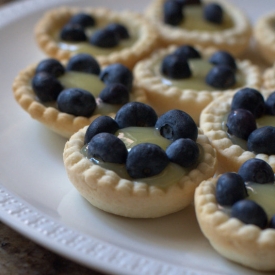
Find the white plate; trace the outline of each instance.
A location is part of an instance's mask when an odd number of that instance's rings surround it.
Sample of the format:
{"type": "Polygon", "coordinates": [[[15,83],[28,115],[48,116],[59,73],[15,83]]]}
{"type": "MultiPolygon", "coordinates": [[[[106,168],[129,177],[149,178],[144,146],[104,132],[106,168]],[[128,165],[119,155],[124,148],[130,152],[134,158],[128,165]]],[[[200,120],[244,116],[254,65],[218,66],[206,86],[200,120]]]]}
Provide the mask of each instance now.
{"type": "MultiPolygon", "coordinates": [[[[193,205],[183,211],[161,218],[149,220],[123,218],[108,214],[92,207],[80,196],[69,181],[63,166],[62,155],[65,140],[44,128],[19,107],[13,98],[11,87],[14,78],[20,70],[30,64],[41,60],[44,56],[36,45],[33,36],[33,27],[45,10],[58,5],[66,4],[82,6],[88,5],[92,1],[48,0],[35,0],[31,1],[19,1],[0,9],[0,119],[0,158],[1,162],[0,173],[0,214],[1,220],[32,240],[64,256],[89,267],[96,268],[102,271],[115,274],[142,275],[148,274],[152,275],[209,274],[259,274],[228,261],[216,253],[201,233],[194,214],[193,205]]],[[[239,7],[243,8],[254,22],[261,15],[268,11],[273,4],[273,0],[258,1],[246,0],[241,1],[233,0],[239,7]]],[[[114,9],[130,9],[142,11],[148,2],[147,0],[129,1],[96,0],[92,2],[94,6],[104,5],[114,9]]]]}

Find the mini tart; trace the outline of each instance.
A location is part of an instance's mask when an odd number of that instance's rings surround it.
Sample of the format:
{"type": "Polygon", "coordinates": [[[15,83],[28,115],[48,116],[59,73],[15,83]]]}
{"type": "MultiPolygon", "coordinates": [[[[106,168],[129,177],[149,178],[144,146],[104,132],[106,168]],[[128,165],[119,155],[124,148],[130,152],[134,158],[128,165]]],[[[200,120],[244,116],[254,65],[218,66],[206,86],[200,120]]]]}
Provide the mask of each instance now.
{"type": "Polygon", "coordinates": [[[202,182],[196,190],[195,193],[195,209],[198,222],[203,233],[215,250],[225,257],[233,261],[256,270],[267,271],[275,270],[275,263],[274,259],[275,247],[275,229],[265,229],[263,230],[254,225],[247,225],[243,223],[238,219],[229,217],[226,213],[222,211],[217,203],[215,195],[216,185],[218,178],[212,178],[202,182]]]}
{"type": "MultiPolygon", "coordinates": [[[[66,113],[59,111],[57,108],[45,105],[39,101],[34,92],[31,85],[31,79],[34,77],[37,64],[34,64],[29,66],[25,69],[21,71],[15,79],[13,83],[13,91],[14,97],[18,104],[34,119],[38,121],[49,128],[49,129],[66,138],[68,138],[74,133],[85,126],[90,124],[93,120],[101,114],[97,109],[91,117],[76,116],[66,113]]],[[[130,93],[130,101],[137,101],[145,103],[147,102],[147,97],[143,90],[133,85],[132,91],[130,93]]],[[[114,117],[116,113],[109,113],[108,116],[114,117]]]]}
{"type": "Polygon", "coordinates": [[[239,56],[247,49],[251,34],[251,26],[249,21],[242,11],[226,1],[220,0],[203,0],[202,3],[210,3],[214,2],[221,5],[224,11],[228,14],[232,21],[233,25],[232,27],[221,31],[209,32],[210,31],[189,30],[175,26],[171,26],[163,23],[163,5],[166,0],[153,0],[145,11],[145,15],[153,21],[158,28],[161,39],[163,45],[176,44],[178,45],[183,44],[199,45],[203,47],[214,47],[218,49],[226,50],[235,56],[239,56]]]}
{"type": "Polygon", "coordinates": [[[256,23],[254,29],[254,35],[256,43],[257,49],[260,54],[263,58],[268,64],[272,64],[275,60],[275,14],[274,12],[267,15],[261,17],[256,23]]]}
{"type": "Polygon", "coordinates": [[[103,54],[97,55],[94,53],[89,53],[97,58],[98,62],[102,65],[108,65],[114,63],[121,63],[131,69],[138,60],[142,59],[150,53],[157,46],[158,40],[158,35],[153,25],[147,20],[140,15],[129,11],[120,12],[120,13],[103,8],[85,8],[85,9],[66,7],[62,7],[47,12],[37,24],[35,28],[35,34],[36,40],[41,49],[49,56],[53,57],[60,60],[67,60],[76,53],[59,47],[55,34],[59,32],[72,16],[80,12],[84,12],[93,16],[99,26],[104,26],[110,23],[119,23],[125,25],[130,34],[137,37],[136,41],[130,47],[126,47],[118,50],[114,47],[112,52],[104,55],[103,54]]]}
{"type": "MultiPolygon", "coordinates": [[[[237,172],[242,164],[249,159],[254,158],[258,158],[263,160],[267,162],[272,168],[275,172],[275,155],[258,154],[254,154],[253,152],[244,150],[240,145],[234,144],[228,136],[226,131],[224,129],[224,123],[226,115],[230,112],[231,108],[231,104],[234,93],[228,93],[222,97],[218,98],[206,107],[203,111],[201,115],[200,122],[200,127],[208,137],[212,145],[217,151],[218,165],[218,173],[231,172],[237,172]]],[[[268,95],[268,91],[262,91],[262,95],[268,95]]]]}
{"type": "Polygon", "coordinates": [[[163,188],[154,185],[150,185],[138,180],[132,181],[121,178],[113,171],[104,169],[98,165],[94,164],[81,153],[81,149],[84,145],[84,138],[87,127],[85,127],[72,136],[66,144],[63,155],[63,159],[68,176],[70,180],[83,197],[87,199],[91,204],[105,211],[118,215],[135,218],[153,218],[163,216],[183,209],[193,201],[195,188],[199,185],[200,182],[211,177],[215,173],[216,167],[216,155],[206,136],[202,135],[200,130],[197,141],[203,148],[204,154],[202,160],[197,167],[181,178],[177,184],[173,184],[163,188]]]}
{"type": "MultiPolygon", "coordinates": [[[[224,94],[232,91],[232,89],[223,91],[219,90],[207,91],[200,91],[189,89],[182,89],[172,85],[170,86],[163,83],[161,75],[155,73],[155,64],[161,60],[167,55],[175,51],[177,47],[176,45],[172,45],[167,48],[159,49],[153,52],[150,57],[138,62],[134,69],[134,75],[138,85],[145,90],[150,104],[159,115],[171,109],[179,109],[185,111],[191,116],[198,125],[201,112],[210,102],[224,94]]],[[[244,86],[249,86],[251,87],[260,88],[262,80],[262,76],[259,68],[251,63],[249,60],[236,60],[237,68],[242,75],[245,81],[244,86]]],[[[214,52],[213,48],[204,49],[196,47],[201,54],[203,58],[207,58],[214,52]]]]}

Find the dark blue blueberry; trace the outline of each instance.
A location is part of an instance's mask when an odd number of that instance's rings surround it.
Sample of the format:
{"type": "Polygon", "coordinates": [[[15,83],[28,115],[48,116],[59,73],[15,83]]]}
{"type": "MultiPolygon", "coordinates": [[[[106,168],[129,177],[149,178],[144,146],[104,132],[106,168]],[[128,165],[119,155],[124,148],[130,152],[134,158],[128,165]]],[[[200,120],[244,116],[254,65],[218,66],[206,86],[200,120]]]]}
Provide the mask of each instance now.
{"type": "Polygon", "coordinates": [[[198,146],[197,143],[190,139],[187,139],[182,138],[175,140],[168,148],[167,146],[166,153],[170,161],[175,163],[183,167],[190,167],[196,164],[198,160],[200,151],[198,146]]]}
{"type": "Polygon", "coordinates": [[[90,44],[91,44],[98,47],[105,48],[112,48],[118,45],[120,41],[119,36],[114,31],[104,28],[106,29],[101,29],[94,32],[92,36],[90,38],[90,44]]]}
{"type": "Polygon", "coordinates": [[[122,164],[126,162],[126,160],[128,152],[126,147],[124,143],[116,136],[110,133],[100,133],[96,135],[89,141],[87,150],[87,154],[88,158],[94,158],[101,161],[105,162],[122,164]]]}
{"type": "Polygon", "coordinates": [[[118,124],[120,129],[132,126],[143,127],[153,127],[155,124],[157,120],[157,115],[153,108],[146,104],[138,102],[129,102],[121,107],[116,114],[115,119],[115,120],[118,124]]]}
{"type": "Polygon", "coordinates": [[[245,182],[250,182],[259,183],[261,184],[274,182],[274,173],[270,165],[266,162],[260,159],[252,158],[254,159],[250,159],[243,163],[238,172],[238,174],[242,177],[245,182]]]}
{"type": "Polygon", "coordinates": [[[223,206],[231,206],[236,202],[240,200],[245,199],[248,195],[244,180],[242,178],[239,174],[231,172],[227,172],[229,173],[225,173],[220,176],[217,182],[216,189],[216,199],[218,203],[219,204],[223,206]]]}
{"type": "Polygon", "coordinates": [[[223,11],[222,7],[218,4],[214,3],[210,3],[210,4],[205,5],[203,11],[203,16],[205,20],[215,24],[221,24],[223,20],[223,11]]]}
{"type": "Polygon", "coordinates": [[[73,16],[72,16],[69,22],[73,24],[78,24],[82,26],[83,28],[95,26],[95,21],[94,17],[88,14],[84,13],[79,13],[73,16]]]}
{"type": "Polygon", "coordinates": [[[207,84],[215,88],[220,89],[227,89],[235,85],[236,81],[235,73],[234,72],[230,67],[222,65],[216,65],[211,69],[207,75],[205,80],[207,84]]]}
{"type": "Polygon", "coordinates": [[[128,156],[126,162],[126,169],[129,175],[133,178],[144,178],[153,176],[158,174],[162,172],[168,164],[169,160],[164,151],[161,147],[155,144],[147,143],[142,143],[135,146],[129,151],[128,156]]]}
{"type": "Polygon", "coordinates": [[[187,61],[187,59],[181,58],[178,56],[174,54],[170,54],[170,55],[165,56],[162,62],[161,67],[161,73],[168,77],[172,78],[173,79],[180,79],[189,78],[192,74],[191,70],[187,61]]]}
{"type": "Polygon", "coordinates": [[[124,25],[116,23],[112,23],[106,26],[107,31],[108,30],[110,30],[116,33],[120,39],[126,39],[130,37],[129,33],[127,29],[124,25]]]}
{"type": "Polygon", "coordinates": [[[262,229],[266,228],[268,221],[267,215],[261,206],[256,203],[256,202],[249,200],[240,200],[233,205],[231,209],[231,217],[239,219],[241,221],[246,224],[252,224],[257,226],[261,228],[262,229]]]}
{"type": "Polygon", "coordinates": [[[116,83],[120,83],[126,86],[129,91],[131,91],[132,87],[133,79],[133,75],[131,71],[125,66],[124,65],[119,63],[114,63],[116,64],[112,64],[103,69],[100,74],[100,79],[106,84],[116,83]]]}
{"type": "Polygon", "coordinates": [[[75,116],[79,116],[90,117],[93,113],[97,105],[94,97],[92,94],[85,90],[77,88],[70,88],[62,91],[59,95],[57,99],[57,101],[58,109],[62,112],[63,112],[74,115],[75,116]]]}
{"type": "Polygon", "coordinates": [[[111,104],[127,104],[125,103],[129,102],[129,92],[126,87],[122,84],[118,83],[115,83],[111,84],[107,84],[104,89],[100,92],[99,97],[103,102],[111,104]]]}
{"type": "Polygon", "coordinates": [[[237,67],[235,60],[235,58],[229,53],[225,51],[219,50],[221,51],[217,51],[209,58],[209,62],[215,65],[224,65],[229,67],[234,71],[236,71],[237,67]]]}
{"type": "Polygon", "coordinates": [[[175,0],[183,6],[192,5],[201,5],[201,0],[175,0]]]}
{"type": "Polygon", "coordinates": [[[57,98],[60,92],[64,89],[61,83],[52,75],[48,73],[44,72],[40,72],[36,74],[35,75],[32,80],[32,87],[36,95],[42,102],[46,102],[55,101],[57,98]]]}
{"type": "Polygon", "coordinates": [[[228,129],[228,133],[237,137],[240,138],[247,140],[248,137],[257,127],[255,118],[251,112],[245,109],[236,109],[238,110],[231,111],[228,116],[226,125],[228,129]]]}
{"type": "Polygon", "coordinates": [[[272,92],[268,97],[265,102],[266,114],[271,115],[275,115],[275,92],[272,92]]]}
{"type": "Polygon", "coordinates": [[[252,132],[249,136],[247,142],[247,146],[248,150],[253,152],[257,154],[261,154],[274,155],[275,153],[275,127],[270,126],[266,126],[257,129],[252,132]]]}
{"type": "Polygon", "coordinates": [[[192,46],[188,45],[184,45],[179,47],[174,51],[174,53],[172,54],[179,56],[179,58],[183,59],[187,60],[185,59],[201,58],[201,54],[192,46]]]}
{"type": "Polygon", "coordinates": [[[54,76],[54,77],[58,77],[64,74],[65,73],[65,69],[63,65],[57,60],[52,58],[48,58],[48,59],[43,60],[37,65],[35,73],[44,72],[48,73],[54,76]]]}
{"type": "Polygon", "coordinates": [[[231,105],[231,110],[242,109],[246,109],[248,110],[257,118],[261,117],[264,114],[265,110],[265,104],[263,96],[258,90],[250,88],[245,88],[238,90],[233,97],[231,105]]]}
{"type": "Polygon", "coordinates": [[[85,134],[84,144],[86,144],[97,134],[105,132],[108,133],[115,134],[115,132],[119,129],[118,125],[114,119],[108,116],[98,116],[89,126],[85,134]]]}
{"type": "Polygon", "coordinates": [[[76,71],[94,74],[99,75],[100,73],[100,68],[99,64],[96,59],[92,56],[88,54],[82,53],[72,56],[68,62],[66,69],[69,71],[76,71]]]}
{"type": "Polygon", "coordinates": [[[67,23],[61,30],[60,35],[60,39],[65,41],[72,42],[78,42],[87,41],[87,37],[85,33],[85,31],[83,27],[77,24],[73,24],[67,23]]]}
{"type": "Polygon", "coordinates": [[[183,15],[182,4],[181,5],[178,1],[172,0],[167,0],[164,4],[163,9],[163,13],[164,19],[163,17],[164,23],[174,26],[178,26],[183,19],[183,15]]]}
{"type": "Polygon", "coordinates": [[[272,217],[270,221],[269,227],[275,229],[275,215],[273,216],[272,217]]]}
{"type": "Polygon", "coordinates": [[[196,124],[190,115],[183,111],[174,109],[167,112],[160,116],[157,121],[155,125],[155,128],[159,130],[161,135],[166,138],[170,140],[174,141],[180,138],[189,138],[195,142],[198,136],[198,129],[196,124]]]}

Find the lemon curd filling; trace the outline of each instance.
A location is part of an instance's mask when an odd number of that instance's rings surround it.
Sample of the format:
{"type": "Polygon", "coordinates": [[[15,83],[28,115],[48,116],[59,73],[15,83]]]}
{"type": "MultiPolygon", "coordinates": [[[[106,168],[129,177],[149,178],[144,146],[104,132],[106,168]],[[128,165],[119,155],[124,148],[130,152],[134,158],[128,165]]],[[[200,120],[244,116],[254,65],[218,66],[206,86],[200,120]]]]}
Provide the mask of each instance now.
{"type": "MultiPolygon", "coordinates": [[[[59,38],[59,31],[56,32],[54,36],[58,44],[61,49],[66,50],[77,53],[87,53],[94,56],[103,55],[108,55],[114,51],[118,51],[131,46],[137,41],[137,33],[132,32],[128,30],[130,37],[126,39],[121,39],[118,45],[114,47],[106,48],[98,47],[91,44],[87,41],[83,42],[70,42],[64,41],[59,38]]],[[[102,25],[94,27],[90,27],[85,29],[85,32],[88,38],[97,30],[104,27],[103,23],[102,25]]]]}
{"type": "Polygon", "coordinates": [[[181,23],[176,27],[178,27],[189,30],[205,31],[212,32],[219,31],[231,28],[234,26],[233,22],[229,15],[224,11],[223,18],[223,22],[220,24],[214,24],[203,19],[203,7],[199,5],[191,6],[192,5],[184,7],[183,14],[184,12],[184,18],[181,23]]]}
{"type": "MultiPolygon", "coordinates": [[[[182,177],[188,173],[191,169],[184,168],[174,163],[170,162],[166,168],[159,174],[151,177],[134,180],[129,176],[127,172],[124,164],[107,163],[97,159],[92,158],[91,161],[95,164],[99,165],[103,168],[114,171],[122,178],[136,182],[141,181],[147,184],[152,185],[156,185],[164,188],[171,185],[179,182],[182,177]]],[[[159,131],[152,127],[128,127],[123,129],[119,129],[115,134],[124,142],[128,151],[137,144],[146,142],[158,144],[164,151],[172,142],[165,138],[160,135],[159,131]]],[[[87,157],[87,147],[86,145],[82,148],[81,152],[87,157]]],[[[203,153],[201,146],[199,144],[200,152],[200,160],[203,153]]]]}
{"type": "MultiPolygon", "coordinates": [[[[183,79],[175,79],[169,78],[161,73],[161,66],[162,60],[157,60],[153,66],[153,70],[154,74],[161,77],[162,83],[168,86],[175,86],[179,88],[184,90],[186,89],[190,89],[198,91],[212,91],[215,89],[206,83],[205,79],[208,73],[214,66],[214,65],[204,59],[191,58],[193,59],[188,59],[188,63],[190,67],[192,73],[191,77],[183,79]]],[[[235,89],[239,87],[244,86],[245,83],[244,76],[240,71],[236,71],[236,84],[230,88],[235,89]]]]}

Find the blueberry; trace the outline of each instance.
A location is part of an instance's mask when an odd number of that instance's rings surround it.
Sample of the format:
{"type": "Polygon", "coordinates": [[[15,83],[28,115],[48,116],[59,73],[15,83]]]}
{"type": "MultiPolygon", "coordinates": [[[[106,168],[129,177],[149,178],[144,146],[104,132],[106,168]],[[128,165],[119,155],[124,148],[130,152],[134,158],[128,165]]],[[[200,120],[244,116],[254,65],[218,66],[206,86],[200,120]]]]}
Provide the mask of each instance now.
{"type": "Polygon", "coordinates": [[[78,24],[84,28],[89,27],[91,27],[95,25],[95,21],[94,17],[88,14],[84,13],[78,13],[71,17],[70,21],[68,22],[74,24],[78,24]]]}
{"type": "Polygon", "coordinates": [[[235,74],[233,70],[229,67],[224,65],[216,65],[210,70],[205,79],[206,83],[211,86],[215,88],[222,89],[227,89],[235,85],[236,81],[235,74]]]}
{"type": "Polygon", "coordinates": [[[252,224],[257,226],[263,229],[267,226],[268,220],[267,215],[261,206],[256,203],[256,202],[249,200],[240,200],[233,205],[231,209],[231,217],[237,218],[241,221],[246,224],[252,224]]]}
{"type": "Polygon", "coordinates": [[[187,59],[181,58],[178,56],[174,54],[170,54],[170,55],[165,56],[162,62],[161,67],[161,71],[164,75],[169,77],[173,79],[180,79],[189,78],[192,74],[191,70],[187,61],[187,59]]]}
{"type": "Polygon", "coordinates": [[[223,206],[231,206],[236,202],[240,200],[245,199],[248,195],[244,180],[242,178],[239,174],[231,172],[227,172],[229,173],[225,173],[220,176],[217,182],[216,189],[216,199],[218,203],[219,204],[223,206]]]}
{"type": "Polygon", "coordinates": [[[275,115],[275,92],[272,92],[268,97],[265,102],[266,114],[271,115],[275,115]]]}
{"type": "Polygon", "coordinates": [[[62,112],[63,112],[77,116],[79,116],[90,117],[94,111],[97,105],[94,97],[92,94],[85,90],[77,88],[70,88],[62,91],[59,95],[57,99],[57,101],[58,109],[62,112]]]}
{"type": "Polygon", "coordinates": [[[262,95],[258,90],[251,88],[244,88],[239,90],[238,90],[233,97],[231,105],[231,110],[235,110],[240,108],[249,110],[255,117],[255,118],[259,118],[260,117],[264,114],[265,110],[265,104],[264,99],[262,95]]]}
{"type": "Polygon", "coordinates": [[[236,71],[237,67],[235,60],[235,58],[229,53],[225,51],[219,50],[221,51],[217,51],[209,58],[209,62],[215,65],[225,65],[229,67],[234,71],[236,71]]]}
{"type": "Polygon", "coordinates": [[[131,148],[128,155],[126,162],[126,169],[129,175],[133,178],[141,178],[150,177],[158,174],[162,172],[168,164],[169,160],[164,151],[161,147],[155,144],[147,143],[141,143],[131,148]]]}
{"type": "Polygon", "coordinates": [[[117,32],[104,28],[106,29],[101,29],[94,32],[92,36],[90,38],[90,44],[91,44],[98,47],[105,48],[112,48],[118,45],[120,41],[119,36],[115,33],[117,32]]]}
{"type": "Polygon", "coordinates": [[[167,0],[164,4],[163,9],[164,23],[174,26],[178,26],[183,19],[183,17],[182,4],[174,0],[167,0]]]}
{"type": "Polygon", "coordinates": [[[57,60],[52,58],[48,58],[48,59],[43,60],[37,65],[35,73],[44,72],[48,73],[54,76],[54,77],[58,77],[64,74],[65,73],[65,69],[63,65],[57,60]]]}
{"type": "Polygon", "coordinates": [[[126,86],[129,91],[131,91],[132,87],[133,79],[133,75],[131,71],[125,66],[123,64],[117,63],[115,63],[108,66],[100,72],[100,79],[106,84],[116,83],[120,83],[126,86]]]}
{"type": "Polygon", "coordinates": [[[254,159],[250,159],[243,163],[238,172],[238,174],[242,177],[245,182],[252,182],[259,183],[261,184],[274,182],[274,173],[270,165],[266,162],[260,159],[252,158],[254,159]]]}
{"type": "Polygon", "coordinates": [[[114,119],[108,116],[98,116],[89,126],[85,134],[84,144],[86,144],[97,134],[105,132],[107,133],[114,134],[119,129],[118,125],[114,119]]]}
{"type": "Polygon", "coordinates": [[[275,127],[270,126],[266,126],[257,129],[252,132],[249,136],[247,142],[247,146],[249,151],[255,152],[257,154],[261,154],[274,155],[275,153],[275,127]]]}
{"type": "Polygon", "coordinates": [[[60,35],[60,39],[65,41],[72,42],[78,42],[87,41],[87,36],[86,36],[84,28],[82,27],[78,24],[73,24],[67,23],[61,30],[60,35]]]}
{"type": "Polygon", "coordinates": [[[99,75],[100,73],[100,68],[99,64],[96,59],[92,56],[88,54],[82,53],[72,56],[68,62],[66,69],[69,71],[77,71],[82,72],[99,75]]]}
{"type": "Polygon", "coordinates": [[[155,124],[157,120],[157,115],[153,108],[146,104],[138,102],[129,102],[121,107],[116,114],[115,119],[115,120],[118,124],[120,129],[132,126],[143,127],[153,127],[155,124]]]}
{"type": "Polygon", "coordinates": [[[87,148],[87,154],[88,158],[94,158],[101,161],[105,162],[122,164],[126,162],[126,160],[128,152],[126,147],[124,143],[119,138],[114,135],[110,133],[100,133],[96,135],[89,141],[87,148]]]}
{"type": "Polygon", "coordinates": [[[184,4],[184,6],[189,5],[201,5],[201,0],[175,0],[183,6],[184,4]]]}
{"type": "Polygon", "coordinates": [[[269,227],[275,229],[275,215],[273,215],[270,221],[269,227]]]}
{"type": "Polygon", "coordinates": [[[238,110],[231,111],[228,116],[226,125],[228,129],[228,133],[237,137],[240,138],[247,140],[248,137],[257,127],[255,118],[251,112],[245,109],[236,109],[238,110]]]}
{"type": "Polygon", "coordinates": [[[124,25],[116,23],[111,23],[105,27],[107,28],[105,29],[110,30],[116,33],[120,39],[126,39],[130,37],[129,33],[127,29],[124,25]]]}
{"type": "Polygon", "coordinates": [[[55,101],[57,98],[60,92],[64,89],[61,83],[52,75],[48,73],[44,72],[40,72],[36,74],[35,75],[32,80],[32,87],[36,95],[42,102],[46,102],[55,101]]]}
{"type": "Polygon", "coordinates": [[[215,24],[221,24],[223,20],[223,11],[222,7],[218,4],[214,3],[210,3],[210,4],[205,5],[203,11],[203,16],[205,20],[215,24]]]}
{"type": "Polygon", "coordinates": [[[176,140],[167,147],[166,152],[167,155],[170,161],[175,163],[183,167],[190,167],[196,164],[198,160],[200,151],[198,146],[197,143],[190,139],[187,139],[181,138],[176,140]]]}
{"type": "Polygon", "coordinates": [[[129,102],[129,93],[127,89],[123,84],[117,83],[113,83],[111,84],[107,84],[104,89],[100,92],[99,97],[103,102],[111,104],[127,104],[125,103],[129,102]]]}
{"type": "Polygon", "coordinates": [[[179,58],[186,59],[191,59],[201,58],[201,54],[192,46],[188,45],[184,45],[179,47],[174,51],[174,55],[180,56],[179,57],[179,58]]]}
{"type": "Polygon", "coordinates": [[[174,141],[180,138],[189,138],[195,142],[198,136],[198,130],[197,126],[191,116],[186,113],[186,112],[179,110],[174,109],[167,112],[160,116],[157,121],[155,125],[155,128],[159,130],[161,135],[166,138],[170,140],[174,141]]]}

